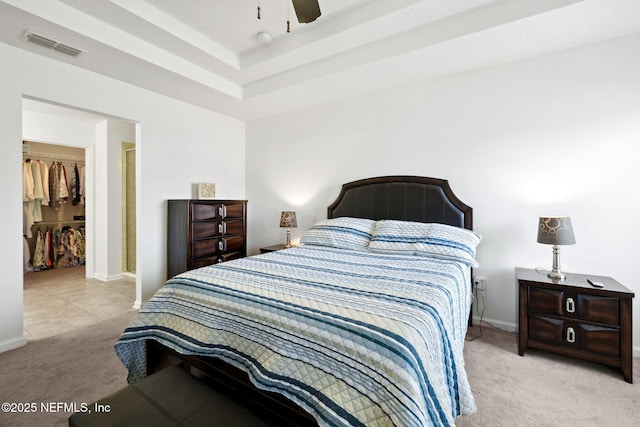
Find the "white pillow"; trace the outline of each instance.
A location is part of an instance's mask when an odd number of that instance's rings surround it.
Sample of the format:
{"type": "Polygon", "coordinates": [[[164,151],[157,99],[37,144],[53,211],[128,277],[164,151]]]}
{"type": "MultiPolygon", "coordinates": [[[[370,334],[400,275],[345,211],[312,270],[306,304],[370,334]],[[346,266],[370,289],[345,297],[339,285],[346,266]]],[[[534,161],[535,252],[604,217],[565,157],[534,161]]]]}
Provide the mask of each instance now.
{"type": "Polygon", "coordinates": [[[332,247],[345,249],[366,250],[369,244],[375,225],[375,221],[368,219],[345,217],[322,220],[313,225],[300,240],[300,244],[332,247]]]}
{"type": "Polygon", "coordinates": [[[393,253],[410,253],[422,256],[430,256],[463,262],[473,267],[479,266],[475,260],[476,248],[481,239],[480,235],[470,230],[438,223],[425,223],[390,220],[382,220],[377,222],[368,248],[374,252],[393,253]]]}

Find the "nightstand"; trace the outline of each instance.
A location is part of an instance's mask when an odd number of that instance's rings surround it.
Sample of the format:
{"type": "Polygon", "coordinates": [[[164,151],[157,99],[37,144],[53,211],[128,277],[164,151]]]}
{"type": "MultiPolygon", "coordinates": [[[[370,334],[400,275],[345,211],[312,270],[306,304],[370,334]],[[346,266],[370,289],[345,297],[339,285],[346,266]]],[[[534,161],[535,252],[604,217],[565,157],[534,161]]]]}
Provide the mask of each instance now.
{"type": "Polygon", "coordinates": [[[285,244],[278,244],[270,246],[260,248],[260,253],[262,254],[280,250],[285,249],[285,244]]]}
{"type": "Polygon", "coordinates": [[[527,348],[531,347],[621,368],[625,381],[632,383],[632,300],[634,293],[610,277],[568,273],[565,281],[560,281],[548,278],[545,272],[531,269],[515,268],[519,292],[519,321],[518,354],[523,356],[527,348]],[[602,282],[605,288],[594,288],[587,282],[588,278],[602,282]]]}

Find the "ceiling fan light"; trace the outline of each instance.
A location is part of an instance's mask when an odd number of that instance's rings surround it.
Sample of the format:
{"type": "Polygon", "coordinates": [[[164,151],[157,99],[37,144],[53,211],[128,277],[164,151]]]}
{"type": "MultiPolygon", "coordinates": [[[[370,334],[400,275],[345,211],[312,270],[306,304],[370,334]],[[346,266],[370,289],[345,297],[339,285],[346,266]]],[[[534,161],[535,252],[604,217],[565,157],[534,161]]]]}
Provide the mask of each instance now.
{"type": "Polygon", "coordinates": [[[271,34],[265,31],[261,31],[257,33],[257,38],[258,42],[264,45],[267,45],[271,43],[272,39],[272,38],[271,34]]]}

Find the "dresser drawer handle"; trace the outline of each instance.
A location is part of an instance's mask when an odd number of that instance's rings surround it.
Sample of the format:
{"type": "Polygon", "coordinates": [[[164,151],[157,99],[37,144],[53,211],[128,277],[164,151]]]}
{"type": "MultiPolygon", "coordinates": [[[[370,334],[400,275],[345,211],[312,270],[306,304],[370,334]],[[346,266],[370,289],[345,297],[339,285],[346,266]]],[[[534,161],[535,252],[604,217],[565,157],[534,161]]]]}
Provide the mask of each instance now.
{"type": "Polygon", "coordinates": [[[219,215],[221,218],[225,218],[227,214],[226,205],[220,205],[218,211],[219,209],[219,215]]]}
{"type": "Polygon", "coordinates": [[[567,312],[570,313],[574,313],[575,311],[575,302],[573,298],[567,298],[566,300],[565,307],[567,312]]]}
{"type": "Polygon", "coordinates": [[[226,223],[223,221],[218,224],[218,230],[219,234],[226,234],[226,223]]]}
{"type": "Polygon", "coordinates": [[[566,338],[567,342],[572,343],[576,342],[575,341],[575,331],[572,327],[568,327],[566,331],[566,338]]]}
{"type": "Polygon", "coordinates": [[[224,238],[218,241],[218,249],[221,251],[225,251],[227,246],[226,241],[224,238]]]}

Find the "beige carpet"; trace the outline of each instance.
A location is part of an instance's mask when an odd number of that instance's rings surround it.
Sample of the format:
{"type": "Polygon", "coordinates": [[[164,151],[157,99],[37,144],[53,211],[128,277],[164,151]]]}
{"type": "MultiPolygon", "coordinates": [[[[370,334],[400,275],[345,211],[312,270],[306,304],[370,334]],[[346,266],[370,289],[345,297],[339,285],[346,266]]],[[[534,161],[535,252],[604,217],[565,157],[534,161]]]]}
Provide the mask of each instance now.
{"type": "Polygon", "coordinates": [[[0,402],[27,403],[36,403],[38,407],[36,413],[10,413],[0,412],[0,426],[6,427],[23,426],[27,427],[66,426],[69,415],[62,407],[60,412],[43,412],[40,407],[41,403],[57,408],[57,402],[70,404],[91,403],[125,386],[127,371],[116,355],[113,347],[116,340],[134,316],[132,312],[73,331],[36,341],[30,341],[26,346],[0,354],[0,402]]]}
{"type": "MultiPolygon", "coordinates": [[[[636,358],[633,365],[634,384],[625,383],[618,369],[531,349],[522,357],[517,354],[516,334],[483,326],[483,336],[465,345],[465,358],[467,371],[478,409],[475,414],[458,418],[456,425],[460,427],[475,426],[523,426],[624,427],[640,425],[640,361],[636,358]]],[[[469,336],[478,335],[480,329],[476,326],[469,331],[469,336]]]]}
{"type": "MultiPolygon", "coordinates": [[[[634,385],[624,382],[618,370],[611,368],[532,350],[523,357],[517,356],[515,335],[485,326],[482,337],[466,343],[465,352],[467,370],[478,408],[475,414],[458,418],[457,426],[595,426],[617,427],[640,425],[640,364],[634,359],[634,385]]],[[[0,354],[0,402],[35,403],[90,403],[126,385],[126,371],[113,351],[113,345],[134,314],[133,312],[74,331],[30,343],[25,347],[0,354]]],[[[0,412],[0,426],[66,426],[69,412],[45,413],[38,408],[38,412],[16,414],[0,412]]],[[[478,328],[474,326],[469,335],[478,335],[478,328]]]]}

